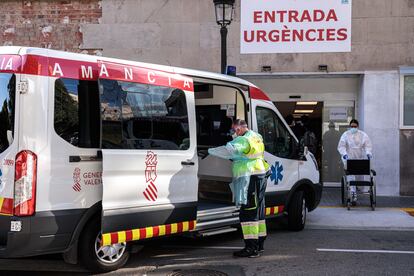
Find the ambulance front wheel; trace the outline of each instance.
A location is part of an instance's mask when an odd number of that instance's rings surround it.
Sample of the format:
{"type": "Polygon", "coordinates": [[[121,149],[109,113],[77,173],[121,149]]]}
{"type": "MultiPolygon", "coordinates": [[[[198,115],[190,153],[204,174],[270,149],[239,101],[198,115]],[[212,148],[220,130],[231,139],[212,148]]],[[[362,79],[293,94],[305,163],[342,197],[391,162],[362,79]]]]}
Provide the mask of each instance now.
{"type": "Polygon", "coordinates": [[[124,266],[128,259],[130,254],[129,249],[126,243],[122,243],[106,246],[101,246],[101,237],[100,220],[97,216],[89,222],[85,227],[79,242],[78,251],[80,262],[89,270],[95,272],[107,272],[116,270],[124,266]]]}
{"type": "Polygon", "coordinates": [[[297,191],[293,195],[288,207],[288,229],[292,231],[299,231],[303,230],[306,222],[307,209],[306,204],[306,200],[304,196],[304,191],[297,191]]]}

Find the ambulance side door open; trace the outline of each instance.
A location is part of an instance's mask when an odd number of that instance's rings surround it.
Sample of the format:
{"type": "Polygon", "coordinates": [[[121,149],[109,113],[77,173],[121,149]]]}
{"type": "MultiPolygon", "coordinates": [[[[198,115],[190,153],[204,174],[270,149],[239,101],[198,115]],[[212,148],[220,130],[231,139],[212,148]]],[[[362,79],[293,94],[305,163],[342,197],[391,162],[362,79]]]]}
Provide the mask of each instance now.
{"type": "MultiPolygon", "coordinates": [[[[193,230],[195,226],[197,203],[198,182],[197,177],[198,161],[196,149],[196,140],[194,94],[190,89],[182,89],[157,84],[132,82],[100,78],[99,83],[101,111],[102,151],[103,166],[102,229],[104,244],[147,238],[193,230]],[[118,231],[118,238],[111,242],[105,241],[105,237],[112,236],[118,231]]],[[[167,73],[151,71],[153,77],[167,73]]]]}
{"type": "Polygon", "coordinates": [[[256,100],[252,100],[253,128],[262,135],[265,146],[265,159],[270,166],[271,171],[271,175],[268,179],[267,188],[267,192],[280,192],[278,191],[288,192],[291,188],[298,180],[299,159],[298,144],[295,138],[289,131],[287,127],[284,123],[280,114],[272,103],[256,100]]]}

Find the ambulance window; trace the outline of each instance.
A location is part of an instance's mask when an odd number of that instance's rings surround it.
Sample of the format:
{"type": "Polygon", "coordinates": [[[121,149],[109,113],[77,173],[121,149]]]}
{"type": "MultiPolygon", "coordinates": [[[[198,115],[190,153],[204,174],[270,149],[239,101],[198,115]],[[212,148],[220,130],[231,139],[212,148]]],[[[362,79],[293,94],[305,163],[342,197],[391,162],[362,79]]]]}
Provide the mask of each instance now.
{"type": "Polygon", "coordinates": [[[166,87],[110,80],[100,80],[101,89],[102,129],[102,148],[130,149],[154,149],[177,150],[184,150],[188,149],[190,144],[189,137],[189,128],[186,99],[183,90],[166,87]]]}
{"type": "Polygon", "coordinates": [[[75,146],[83,148],[100,148],[100,124],[99,93],[97,81],[89,81],[70,79],[58,79],[55,83],[55,95],[54,124],[55,130],[57,134],[69,143],[75,146]]]}
{"type": "Polygon", "coordinates": [[[280,119],[275,112],[267,108],[257,107],[256,112],[257,119],[258,131],[262,136],[264,141],[266,151],[276,156],[283,158],[294,159],[298,159],[297,152],[297,146],[296,140],[292,137],[283,123],[280,119]]]}
{"type": "Polygon", "coordinates": [[[13,74],[1,73],[0,76],[0,153],[4,152],[9,146],[11,144],[14,133],[14,126],[15,104],[15,85],[16,87],[15,77],[13,74]]]}

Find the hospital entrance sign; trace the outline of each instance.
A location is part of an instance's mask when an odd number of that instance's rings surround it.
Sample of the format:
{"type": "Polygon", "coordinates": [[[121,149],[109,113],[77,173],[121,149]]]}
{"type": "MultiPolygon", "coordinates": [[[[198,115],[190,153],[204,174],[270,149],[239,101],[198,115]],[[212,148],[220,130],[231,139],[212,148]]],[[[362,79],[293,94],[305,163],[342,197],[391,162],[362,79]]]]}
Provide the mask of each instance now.
{"type": "Polygon", "coordinates": [[[351,42],[352,0],[241,0],[241,54],[260,53],[299,53],[322,52],[351,52],[351,42]]]}

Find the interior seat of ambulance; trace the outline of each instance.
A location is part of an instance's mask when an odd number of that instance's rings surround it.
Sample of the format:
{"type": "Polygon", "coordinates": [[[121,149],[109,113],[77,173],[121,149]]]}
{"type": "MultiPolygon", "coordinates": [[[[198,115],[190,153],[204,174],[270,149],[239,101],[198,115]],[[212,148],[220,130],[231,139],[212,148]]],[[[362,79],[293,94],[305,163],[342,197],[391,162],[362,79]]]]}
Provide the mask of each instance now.
{"type": "Polygon", "coordinates": [[[230,133],[232,122],[237,118],[245,119],[245,102],[241,92],[235,88],[203,83],[195,83],[196,125],[197,123],[197,146],[199,163],[198,176],[199,178],[198,209],[203,210],[229,206],[232,205],[232,195],[228,184],[232,181],[231,161],[222,159],[207,154],[207,150],[210,148],[221,146],[232,140],[230,133]]]}

